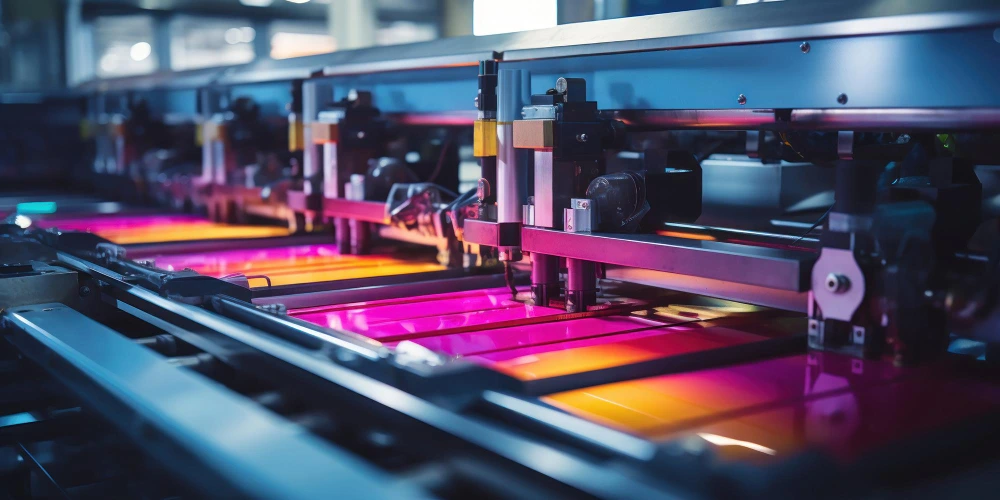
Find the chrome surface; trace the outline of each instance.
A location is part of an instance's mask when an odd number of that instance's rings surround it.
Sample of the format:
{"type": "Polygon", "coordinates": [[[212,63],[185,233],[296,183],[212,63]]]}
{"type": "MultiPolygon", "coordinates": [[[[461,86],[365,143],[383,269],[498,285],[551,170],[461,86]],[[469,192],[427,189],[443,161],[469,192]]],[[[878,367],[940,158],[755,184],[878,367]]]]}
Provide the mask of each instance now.
{"type": "Polygon", "coordinates": [[[534,150],[534,202],[533,219],[530,225],[548,228],[556,227],[557,219],[563,214],[555,213],[555,204],[554,200],[556,193],[552,192],[554,188],[553,150],[534,150]]]}
{"type": "MultiPolygon", "coordinates": [[[[497,222],[502,223],[522,223],[522,207],[526,198],[526,178],[527,166],[522,162],[527,152],[515,149],[513,141],[513,121],[518,119],[525,100],[524,94],[529,90],[524,81],[528,75],[519,70],[502,70],[498,71],[498,93],[497,130],[498,151],[497,158],[497,222]]],[[[501,248],[501,255],[509,258],[503,260],[520,260],[514,256],[520,253],[511,248],[501,248]]]]}

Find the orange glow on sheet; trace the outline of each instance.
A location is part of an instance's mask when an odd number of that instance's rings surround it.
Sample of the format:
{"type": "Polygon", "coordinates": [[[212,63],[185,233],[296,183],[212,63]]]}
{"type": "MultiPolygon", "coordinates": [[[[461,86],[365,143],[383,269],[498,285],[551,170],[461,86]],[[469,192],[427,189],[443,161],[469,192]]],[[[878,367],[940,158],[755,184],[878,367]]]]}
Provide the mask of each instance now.
{"type": "Polygon", "coordinates": [[[111,228],[95,231],[100,236],[120,245],[198,240],[260,238],[286,236],[290,234],[287,228],[268,226],[249,226],[225,225],[208,222],[193,222],[189,223],[176,223],[165,226],[111,228]]]}
{"type": "Polygon", "coordinates": [[[712,349],[762,340],[759,336],[726,328],[672,327],[660,330],[667,333],[654,336],[643,337],[616,342],[611,337],[606,344],[540,353],[497,362],[491,367],[522,380],[535,380],[595,370],[712,349]]]}
{"type": "Polygon", "coordinates": [[[247,248],[189,254],[177,254],[152,257],[158,267],[169,270],[191,269],[201,274],[218,277],[241,274],[247,276],[251,287],[267,286],[267,280],[251,276],[267,276],[273,286],[343,280],[435,271],[445,269],[437,263],[418,260],[411,260],[385,255],[372,255],[360,256],[339,254],[334,245],[299,245],[301,246],[247,248]]]}
{"type": "Polygon", "coordinates": [[[696,240],[709,241],[714,241],[717,239],[715,237],[708,235],[692,233],[681,232],[671,231],[657,231],[657,235],[672,237],[696,240]]]}
{"type": "MultiPolygon", "coordinates": [[[[365,278],[436,271],[444,269],[440,265],[429,263],[408,262],[390,258],[378,258],[367,261],[362,265],[352,267],[348,266],[336,269],[304,270],[275,272],[266,270],[267,263],[255,267],[245,274],[261,274],[266,275],[270,278],[272,286],[365,278]]],[[[266,280],[259,278],[253,278],[249,280],[252,288],[266,286],[266,280]]]]}

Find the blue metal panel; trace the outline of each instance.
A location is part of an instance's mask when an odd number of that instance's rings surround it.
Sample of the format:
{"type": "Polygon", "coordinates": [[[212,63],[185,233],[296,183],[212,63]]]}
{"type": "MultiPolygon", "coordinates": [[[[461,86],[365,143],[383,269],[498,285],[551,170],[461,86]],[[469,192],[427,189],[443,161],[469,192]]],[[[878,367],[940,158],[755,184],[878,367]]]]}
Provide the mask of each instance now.
{"type": "Polygon", "coordinates": [[[187,89],[183,90],[168,91],[166,99],[167,112],[188,115],[193,115],[197,114],[197,107],[198,93],[196,89],[187,89]]]}
{"type": "Polygon", "coordinates": [[[346,95],[352,89],[372,91],[374,104],[384,113],[427,113],[461,111],[474,111],[474,99],[477,93],[478,66],[460,67],[339,76],[323,79],[324,83],[332,84],[334,96],[338,99],[346,95]]]}
{"type": "Polygon", "coordinates": [[[502,63],[503,68],[531,70],[531,93],[542,93],[553,86],[559,76],[584,77],[588,82],[588,98],[597,101],[602,109],[717,109],[740,108],[736,100],[741,93],[747,97],[746,108],[785,108],[1000,107],[1000,47],[991,28],[961,31],[889,35],[809,41],[810,49],[807,54],[800,50],[800,41],[656,51],[502,63]],[[849,97],[846,106],[837,103],[837,97],[843,93],[849,97]]]}
{"type": "Polygon", "coordinates": [[[279,81],[275,82],[247,85],[241,85],[233,87],[230,93],[231,100],[243,97],[251,97],[261,107],[261,116],[288,116],[288,105],[292,100],[292,81],[279,81]]]}

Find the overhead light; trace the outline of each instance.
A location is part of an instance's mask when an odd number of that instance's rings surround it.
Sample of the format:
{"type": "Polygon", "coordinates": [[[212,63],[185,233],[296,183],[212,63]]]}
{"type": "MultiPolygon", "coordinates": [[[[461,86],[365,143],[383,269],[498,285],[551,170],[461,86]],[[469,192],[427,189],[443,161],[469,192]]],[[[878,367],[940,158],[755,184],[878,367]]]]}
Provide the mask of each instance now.
{"type": "Polygon", "coordinates": [[[231,28],[226,30],[224,34],[224,38],[227,43],[231,45],[240,43],[242,36],[241,32],[239,28],[231,28]]]}
{"type": "Polygon", "coordinates": [[[132,60],[137,61],[143,61],[151,55],[151,45],[147,42],[139,42],[131,46],[129,53],[132,60]]]}
{"type": "Polygon", "coordinates": [[[105,53],[100,59],[99,64],[101,69],[106,72],[111,72],[119,68],[119,59],[118,55],[112,52],[105,53]]]}
{"type": "Polygon", "coordinates": [[[270,6],[273,2],[273,0],[239,0],[242,5],[253,7],[266,7],[270,6]]]}
{"type": "Polygon", "coordinates": [[[285,0],[291,3],[302,4],[307,3],[311,0],[285,0]]]}
{"type": "Polygon", "coordinates": [[[32,222],[30,218],[21,214],[19,214],[14,217],[13,223],[17,226],[23,229],[26,229],[31,226],[32,222]]]}
{"type": "Polygon", "coordinates": [[[256,36],[256,32],[254,28],[247,26],[248,27],[243,27],[239,29],[240,33],[240,40],[245,43],[249,43],[253,41],[256,36]]]}
{"type": "Polygon", "coordinates": [[[478,36],[541,29],[557,26],[558,0],[473,0],[473,34],[478,36]]]}

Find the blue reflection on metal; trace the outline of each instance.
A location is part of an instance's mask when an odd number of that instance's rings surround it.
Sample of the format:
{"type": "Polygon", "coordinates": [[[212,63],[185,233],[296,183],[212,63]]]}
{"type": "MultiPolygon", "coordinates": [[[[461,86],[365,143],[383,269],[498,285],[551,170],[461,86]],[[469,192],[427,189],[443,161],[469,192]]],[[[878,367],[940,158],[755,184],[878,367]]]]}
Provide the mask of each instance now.
{"type": "Polygon", "coordinates": [[[530,70],[532,93],[544,93],[561,76],[587,78],[589,99],[598,101],[602,109],[716,109],[741,108],[736,99],[741,93],[747,97],[746,108],[829,108],[848,107],[871,108],[914,107],[1000,107],[1000,44],[993,39],[993,28],[962,31],[885,35],[809,41],[811,49],[805,54],[800,48],[801,40],[783,42],[601,55],[502,63],[502,68],[530,70]],[[840,93],[849,96],[846,106],[836,102],[840,93]]]}
{"type": "Polygon", "coordinates": [[[465,111],[475,111],[473,100],[477,92],[478,66],[470,66],[408,71],[400,71],[340,76],[330,77],[322,82],[333,87],[333,99],[345,97],[351,89],[368,91],[372,93],[373,102],[383,113],[423,113],[465,111]]]}

